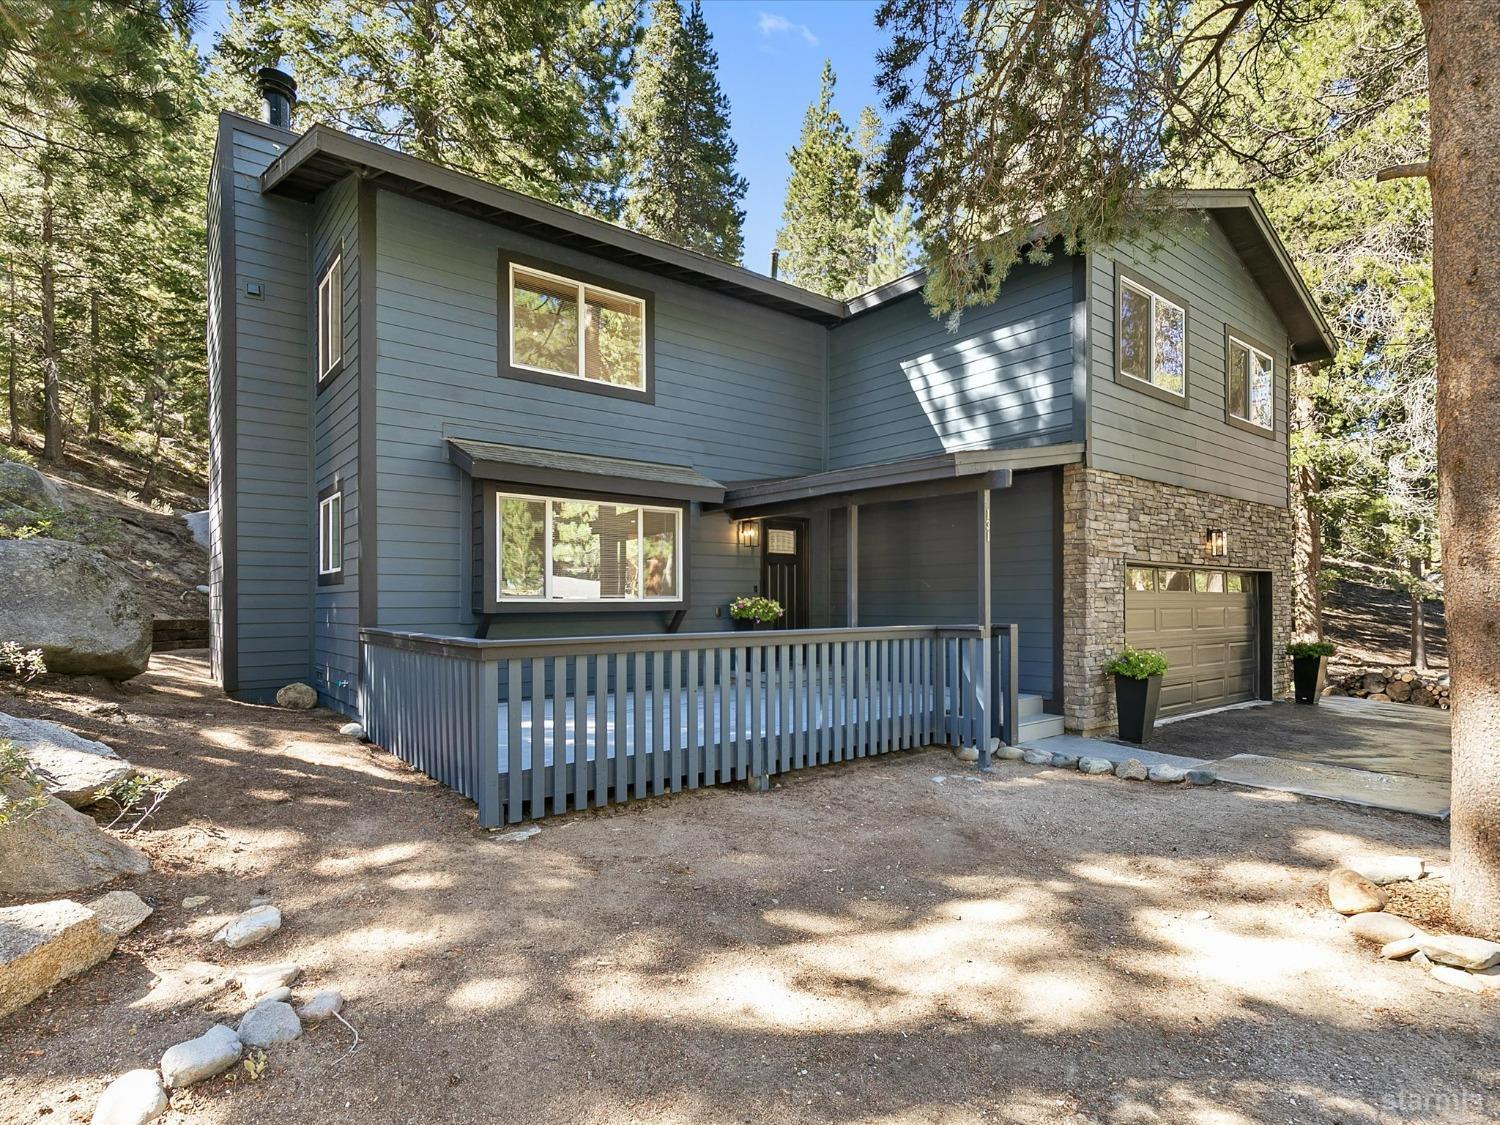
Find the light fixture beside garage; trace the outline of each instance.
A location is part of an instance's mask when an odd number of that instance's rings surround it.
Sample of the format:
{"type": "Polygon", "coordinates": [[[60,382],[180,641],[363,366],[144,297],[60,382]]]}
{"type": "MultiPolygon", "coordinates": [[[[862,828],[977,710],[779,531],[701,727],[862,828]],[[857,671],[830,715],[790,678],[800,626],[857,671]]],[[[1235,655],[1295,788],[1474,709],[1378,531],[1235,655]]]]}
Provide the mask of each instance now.
{"type": "Polygon", "coordinates": [[[1228,556],[1227,535],[1224,529],[1210,528],[1205,530],[1203,544],[1204,556],[1211,558],[1224,558],[1228,556]]]}
{"type": "Polygon", "coordinates": [[[738,521],[737,529],[738,537],[739,546],[752,548],[759,545],[759,521],[751,519],[738,521]]]}

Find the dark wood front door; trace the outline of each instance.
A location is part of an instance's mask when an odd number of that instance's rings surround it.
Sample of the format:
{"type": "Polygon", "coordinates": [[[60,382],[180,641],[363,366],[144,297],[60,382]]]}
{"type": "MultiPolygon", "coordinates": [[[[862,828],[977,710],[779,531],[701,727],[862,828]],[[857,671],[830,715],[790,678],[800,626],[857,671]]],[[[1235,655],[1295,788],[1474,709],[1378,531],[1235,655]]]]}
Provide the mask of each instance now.
{"type": "Polygon", "coordinates": [[[800,520],[781,519],[765,521],[762,527],[762,550],[761,587],[764,595],[780,603],[787,612],[779,624],[783,628],[808,628],[808,574],[806,562],[807,540],[807,524],[800,520]]]}

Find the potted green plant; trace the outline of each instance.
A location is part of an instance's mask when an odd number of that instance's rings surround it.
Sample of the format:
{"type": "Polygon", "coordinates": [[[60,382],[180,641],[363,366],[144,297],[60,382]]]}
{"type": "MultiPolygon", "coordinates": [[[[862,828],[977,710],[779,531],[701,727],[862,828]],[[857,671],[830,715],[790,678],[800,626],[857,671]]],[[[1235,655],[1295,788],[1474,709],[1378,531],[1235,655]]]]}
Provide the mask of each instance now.
{"type": "Polygon", "coordinates": [[[1128,645],[1105,665],[1105,673],[1114,677],[1119,734],[1122,739],[1139,744],[1144,743],[1152,733],[1159,704],[1161,681],[1168,667],[1166,659],[1160,651],[1137,649],[1128,645]]]}
{"type": "Polygon", "coordinates": [[[745,630],[772,626],[784,616],[785,610],[779,603],[772,599],[756,595],[741,595],[733,600],[730,605],[730,614],[738,629],[745,630]]]}
{"type": "Polygon", "coordinates": [[[1292,659],[1295,697],[1297,704],[1318,704],[1325,683],[1328,658],[1334,654],[1336,646],[1326,641],[1295,641],[1288,644],[1287,653],[1292,659]]]}

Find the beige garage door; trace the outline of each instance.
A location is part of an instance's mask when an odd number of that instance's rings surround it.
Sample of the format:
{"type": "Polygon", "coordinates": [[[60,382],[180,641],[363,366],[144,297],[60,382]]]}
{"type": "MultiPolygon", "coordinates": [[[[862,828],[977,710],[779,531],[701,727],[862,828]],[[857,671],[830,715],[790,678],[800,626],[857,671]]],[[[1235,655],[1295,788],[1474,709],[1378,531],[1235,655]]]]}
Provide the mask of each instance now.
{"type": "Polygon", "coordinates": [[[1178,714],[1256,698],[1258,657],[1254,575],[1210,569],[1151,567],[1126,567],[1126,641],[1135,647],[1161,650],[1170,664],[1161,691],[1160,715],[1178,714]]]}

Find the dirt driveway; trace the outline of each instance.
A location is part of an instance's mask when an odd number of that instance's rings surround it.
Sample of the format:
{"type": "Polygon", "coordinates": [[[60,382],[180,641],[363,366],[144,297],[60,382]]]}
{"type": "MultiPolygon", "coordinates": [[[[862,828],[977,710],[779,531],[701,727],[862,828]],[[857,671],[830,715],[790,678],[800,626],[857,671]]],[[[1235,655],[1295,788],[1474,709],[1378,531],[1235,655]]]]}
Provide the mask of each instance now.
{"type": "Polygon", "coordinates": [[[1409,965],[1379,962],[1352,945],[1319,893],[1328,864],[1350,852],[1391,850],[1445,860],[1442,828],[1422,820],[1231,788],[1175,789],[1004,763],[984,780],[937,749],[806,772],[765,794],[723,789],[547,821],[534,839],[506,844],[476,828],[472,806],[390,759],[333,734],[338,719],[226,703],[204,681],[201,660],[161,657],[116,721],[87,715],[95,701],[49,689],[0,708],[55,717],[112,740],[140,765],[188,777],[144,842],[156,871],[126,884],[157,903],[157,912],[109,961],[0,1025],[0,1122],[86,1121],[105,1082],[244,1007],[217,983],[232,964],[294,960],[307,967],[307,986],[341,988],[362,1046],[335,1023],[273,1052],[264,1078],[211,1081],[178,1100],[164,1122],[384,1123],[537,1122],[1259,1122],[1488,1121],[1500,1113],[1500,1002],[1447,990],[1409,965]],[[215,924],[263,892],[286,911],[285,927],[266,944],[236,955],[207,942],[215,924]],[[193,893],[213,896],[197,913],[178,905],[193,893]]]}

